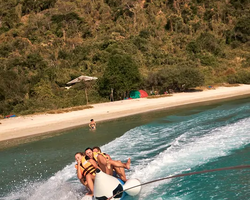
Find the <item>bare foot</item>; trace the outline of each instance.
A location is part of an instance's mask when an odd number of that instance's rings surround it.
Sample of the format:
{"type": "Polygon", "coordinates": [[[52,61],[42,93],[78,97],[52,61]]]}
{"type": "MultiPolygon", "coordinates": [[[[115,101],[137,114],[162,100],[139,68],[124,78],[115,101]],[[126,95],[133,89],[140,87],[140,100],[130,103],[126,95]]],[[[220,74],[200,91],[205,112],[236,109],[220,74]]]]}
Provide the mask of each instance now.
{"type": "Polygon", "coordinates": [[[91,192],[89,192],[85,195],[93,196],[93,193],[91,192]]]}
{"type": "Polygon", "coordinates": [[[126,169],[130,169],[130,167],[131,159],[129,158],[126,164],[126,169]]]}
{"type": "Polygon", "coordinates": [[[125,183],[127,181],[126,177],[122,176],[120,176],[120,179],[125,183]]]}

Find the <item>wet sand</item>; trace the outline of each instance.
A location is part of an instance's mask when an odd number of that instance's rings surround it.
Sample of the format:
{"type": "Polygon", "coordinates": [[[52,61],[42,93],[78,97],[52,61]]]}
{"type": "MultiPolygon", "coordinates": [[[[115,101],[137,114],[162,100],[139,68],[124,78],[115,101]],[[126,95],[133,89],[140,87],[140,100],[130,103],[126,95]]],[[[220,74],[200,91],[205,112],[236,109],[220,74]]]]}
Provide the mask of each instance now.
{"type": "Polygon", "coordinates": [[[138,99],[124,100],[113,102],[93,104],[93,108],[69,112],[70,113],[50,114],[46,114],[23,116],[5,119],[0,120],[0,141],[2,141],[40,134],[69,129],[88,124],[92,117],[97,123],[97,129],[98,127],[98,122],[106,120],[110,120],[131,115],[162,109],[170,108],[173,109],[180,106],[225,99],[229,98],[233,98],[245,95],[250,95],[250,85],[241,85],[236,87],[219,87],[215,89],[207,90],[199,92],[181,93],[175,93],[171,96],[150,99],[146,98],[138,99]]]}

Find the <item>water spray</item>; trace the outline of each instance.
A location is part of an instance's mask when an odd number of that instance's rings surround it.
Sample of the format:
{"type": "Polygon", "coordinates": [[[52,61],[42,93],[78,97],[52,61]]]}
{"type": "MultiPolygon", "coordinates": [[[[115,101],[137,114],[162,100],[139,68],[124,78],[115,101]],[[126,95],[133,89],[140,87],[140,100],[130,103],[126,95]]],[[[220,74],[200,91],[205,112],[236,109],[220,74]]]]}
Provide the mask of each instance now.
{"type": "Polygon", "coordinates": [[[233,170],[240,169],[245,169],[250,168],[250,165],[243,165],[239,166],[235,166],[220,168],[213,169],[200,171],[187,173],[181,174],[179,174],[162,178],[154,180],[137,185],[129,188],[127,188],[117,193],[111,197],[106,200],[109,200],[115,197],[115,196],[120,194],[126,191],[134,188],[139,187],[150,184],[152,183],[161,181],[174,178],[180,177],[191,176],[191,175],[207,173],[219,171],[233,170]]]}

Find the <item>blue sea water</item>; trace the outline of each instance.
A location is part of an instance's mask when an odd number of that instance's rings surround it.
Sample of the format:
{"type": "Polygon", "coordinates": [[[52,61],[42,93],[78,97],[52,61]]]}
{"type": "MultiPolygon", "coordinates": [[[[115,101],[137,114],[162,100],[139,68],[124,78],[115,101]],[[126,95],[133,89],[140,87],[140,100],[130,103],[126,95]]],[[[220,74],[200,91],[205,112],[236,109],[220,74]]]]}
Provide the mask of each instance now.
{"type": "MultiPolygon", "coordinates": [[[[5,149],[0,150],[0,167],[1,171],[0,178],[0,199],[11,200],[17,199],[26,200],[45,199],[76,200],[80,199],[86,191],[77,179],[74,167],[74,153],[83,150],[89,146],[99,146],[115,160],[120,160],[124,162],[130,157],[132,161],[130,170],[126,172],[129,178],[137,178],[143,183],[169,176],[185,173],[241,165],[250,165],[250,97],[217,103],[187,107],[171,111],[167,110],[144,114],[109,122],[97,123],[97,132],[92,132],[84,127],[52,136],[5,149]]],[[[133,197],[128,196],[125,200],[191,200],[202,199],[207,200],[216,199],[250,199],[250,169],[232,170],[207,173],[165,180],[143,186],[140,195],[133,197]]]]}

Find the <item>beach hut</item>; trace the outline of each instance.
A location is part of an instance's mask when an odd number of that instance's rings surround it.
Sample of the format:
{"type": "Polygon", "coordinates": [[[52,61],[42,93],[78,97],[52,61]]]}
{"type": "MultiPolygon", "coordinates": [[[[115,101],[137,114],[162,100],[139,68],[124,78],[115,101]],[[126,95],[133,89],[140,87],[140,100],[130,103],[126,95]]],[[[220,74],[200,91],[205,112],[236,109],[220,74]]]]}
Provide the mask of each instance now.
{"type": "MultiPolygon", "coordinates": [[[[96,77],[85,76],[82,75],[80,76],[79,77],[74,79],[67,83],[65,84],[69,85],[73,85],[80,82],[83,82],[95,80],[99,79],[96,77]]],[[[88,105],[88,98],[87,91],[87,87],[85,87],[85,91],[86,101],[88,105]]],[[[65,87],[68,89],[71,87],[65,87]]]]}
{"type": "Polygon", "coordinates": [[[82,81],[86,81],[97,80],[98,78],[97,77],[83,76],[84,75],[80,76],[79,77],[74,79],[67,83],[67,85],[72,85],[76,83],[78,83],[82,81]]]}

